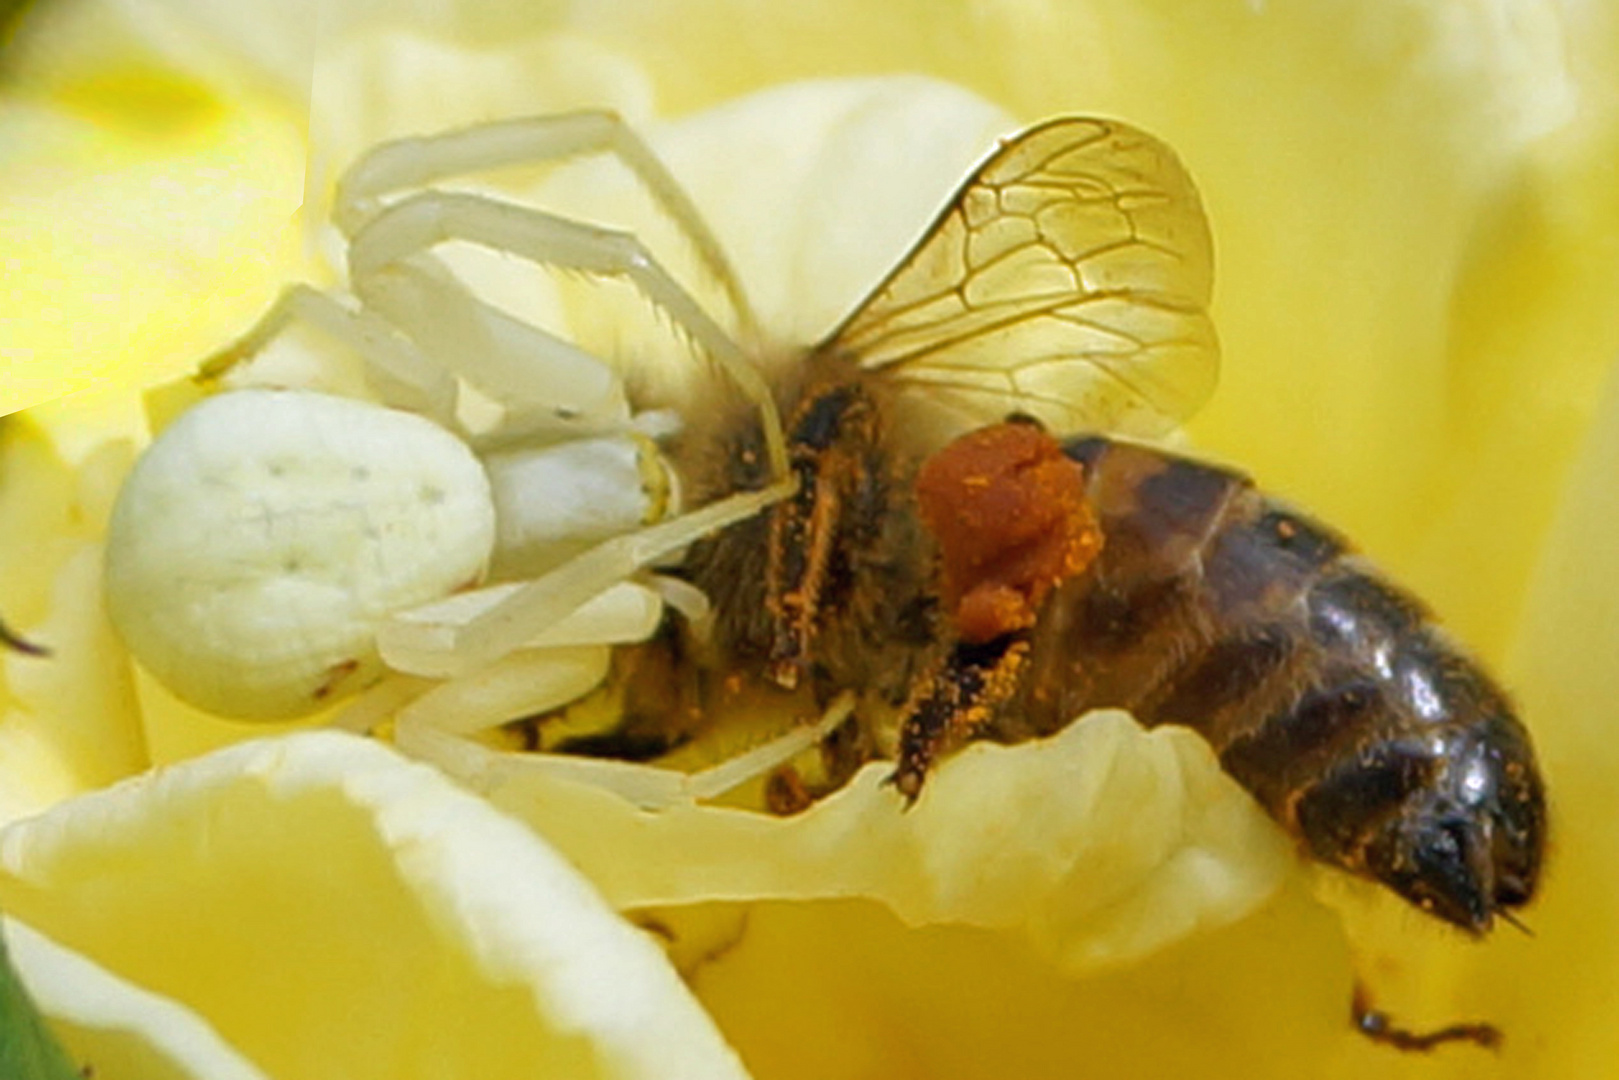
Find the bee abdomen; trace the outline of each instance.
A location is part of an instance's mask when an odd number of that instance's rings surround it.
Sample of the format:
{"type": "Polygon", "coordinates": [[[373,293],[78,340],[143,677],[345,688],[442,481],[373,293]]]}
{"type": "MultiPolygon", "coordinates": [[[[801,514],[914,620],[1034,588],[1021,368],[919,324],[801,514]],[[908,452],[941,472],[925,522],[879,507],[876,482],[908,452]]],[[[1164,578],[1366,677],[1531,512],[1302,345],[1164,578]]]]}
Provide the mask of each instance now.
{"type": "Polygon", "coordinates": [[[1197,728],[1220,751],[1293,705],[1308,675],[1320,675],[1322,656],[1311,640],[1306,596],[1327,570],[1341,562],[1348,547],[1337,536],[1265,499],[1240,473],[1133,444],[1095,438],[1070,443],[1065,450],[1086,467],[1087,491],[1104,533],[1103,551],[1090,571],[1068,583],[1045,613],[1034,646],[1031,705],[1041,728],[1059,726],[1087,708],[1126,707],[1145,723],[1179,722],[1197,728]]]}
{"type": "MultiPolygon", "coordinates": [[[[1240,473],[1133,444],[1088,437],[1064,448],[1087,468],[1087,492],[1099,516],[1105,544],[1095,565],[1049,600],[1034,640],[1022,707],[1003,734],[1013,736],[1055,729],[1091,707],[1125,707],[1145,724],[1180,723],[1206,736],[1226,769],[1317,856],[1394,882],[1401,858],[1387,834],[1416,820],[1442,831],[1495,805],[1506,781],[1526,818],[1494,829],[1518,877],[1531,884],[1538,859],[1540,794],[1525,733],[1489,676],[1443,637],[1419,602],[1372,571],[1337,534],[1262,494],[1240,473]],[[1507,758],[1523,762],[1507,777],[1497,765],[1507,758]]],[[[1490,903],[1510,903],[1504,891],[1446,915],[1465,924],[1487,921],[1490,903]]]]}
{"type": "Polygon", "coordinates": [[[1263,495],[1240,473],[1133,444],[1095,438],[1069,444],[1068,453],[1087,466],[1087,486],[1106,541],[1094,569],[1069,584],[1048,621],[1056,631],[1044,652],[1065,657],[1089,706],[1125,706],[1146,722],[1177,722],[1198,728],[1218,750],[1272,774],[1340,753],[1346,733],[1402,730],[1445,722],[1494,694],[1479,671],[1444,642],[1417,600],[1375,575],[1337,533],[1263,495]]]}

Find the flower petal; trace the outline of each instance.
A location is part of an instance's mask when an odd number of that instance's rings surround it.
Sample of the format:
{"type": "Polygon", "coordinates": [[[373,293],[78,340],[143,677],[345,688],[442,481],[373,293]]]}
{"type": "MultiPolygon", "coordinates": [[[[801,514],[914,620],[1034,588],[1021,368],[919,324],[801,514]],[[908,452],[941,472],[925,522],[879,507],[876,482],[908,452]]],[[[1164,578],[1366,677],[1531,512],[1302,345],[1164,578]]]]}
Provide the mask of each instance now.
{"type": "Polygon", "coordinates": [[[1509,940],[1494,963],[1476,962],[1463,968],[1458,981],[1479,988],[1482,999],[1501,1015],[1522,1016],[1525,1058],[1544,1077],[1596,1075],[1611,1067],[1619,1047],[1614,1028],[1595,1019],[1607,1015],[1619,993],[1619,919],[1619,866],[1613,855],[1619,848],[1619,742],[1614,737],[1614,703],[1619,700],[1619,668],[1613,661],[1619,630],[1619,506],[1619,381],[1617,377],[1603,398],[1598,419],[1572,472],[1563,504],[1539,564],[1512,666],[1527,713],[1545,720],[1538,741],[1548,781],[1553,840],[1543,898],[1529,913],[1534,939],[1509,940]]]}
{"type": "Polygon", "coordinates": [[[174,1002],[125,981],[17,921],[4,920],[5,935],[17,968],[34,999],[77,1060],[86,1063],[99,1076],[138,1076],[155,1080],[263,1080],[265,1074],[231,1048],[197,1015],[174,1002]]]}
{"type": "Polygon", "coordinates": [[[1168,1075],[1191,1064],[1246,1076],[1296,1076],[1320,1065],[1320,1046],[1349,1039],[1350,960],[1334,913],[1313,901],[1290,844],[1216,763],[1205,742],[1184,729],[1142,730],[1121,714],[1095,714],[1046,741],[1013,747],[975,744],[943,762],[909,812],[881,781],[889,766],[869,766],[846,787],[792,819],[708,805],[641,811],[601,787],[563,779],[525,755],[499,754],[461,741],[435,759],[549,837],[621,907],[664,939],[676,964],[756,1073],[778,1078],[904,1074],[946,1078],[1070,1075],[1080,1059],[1098,1075],[1168,1075]]]}
{"type": "Polygon", "coordinates": [[[111,443],[85,461],[77,475],[58,457],[41,431],[29,424],[13,422],[0,431],[0,515],[9,554],[0,562],[0,616],[26,639],[48,651],[41,657],[0,650],[0,824],[66,797],[129,775],[146,765],[127,661],[102,611],[99,533],[104,529],[113,490],[130,465],[130,447],[111,443]]]}
{"type": "Polygon", "coordinates": [[[372,741],[321,731],[247,743],[61,805],[0,833],[0,902],[22,919],[127,978],[196,1008],[230,1041],[276,1076],[406,1077],[444,1074],[527,1077],[543,1072],[605,1077],[740,1077],[740,1067],[651,941],[616,918],[580,876],[520,825],[448,783],[432,769],[407,763],[372,741]]]}
{"type": "Polygon", "coordinates": [[[619,909],[745,901],[862,898],[880,902],[911,926],[963,924],[1013,932],[1064,973],[1077,975],[1140,959],[1176,941],[1241,919],[1266,901],[1296,867],[1290,844],[1215,762],[1206,742],[1179,728],[1145,733],[1124,715],[1102,713],[1075,724],[1049,740],[1012,748],[978,742],[943,764],[915,808],[903,813],[899,797],[882,782],[891,765],[870,765],[845,787],[794,818],[694,804],[646,814],[604,789],[525,767],[524,756],[483,751],[468,744],[439,762],[533,825],[581,867],[619,909]]]}
{"type": "MultiPolygon", "coordinates": [[[[286,272],[288,225],[297,206],[301,156],[274,113],[261,108],[209,110],[189,129],[162,140],[50,108],[0,101],[0,144],[8,145],[7,182],[0,191],[0,248],[6,252],[6,288],[0,295],[0,324],[8,327],[0,359],[0,414],[114,379],[130,398],[130,386],[187,370],[241,326],[269,299],[286,272]]],[[[110,99],[129,91],[110,85],[95,96],[110,99]]]]}
{"type": "MultiPolygon", "coordinates": [[[[296,260],[297,231],[289,227],[300,205],[304,154],[301,119],[259,86],[228,85],[174,65],[105,4],[35,5],[8,54],[7,93],[0,97],[0,145],[6,147],[6,183],[0,191],[0,249],[5,252],[6,289],[0,295],[0,414],[113,380],[127,400],[131,386],[186,370],[243,325],[268,300],[296,260]]],[[[203,52],[213,60],[205,74],[219,75],[218,54],[203,52]]]]}

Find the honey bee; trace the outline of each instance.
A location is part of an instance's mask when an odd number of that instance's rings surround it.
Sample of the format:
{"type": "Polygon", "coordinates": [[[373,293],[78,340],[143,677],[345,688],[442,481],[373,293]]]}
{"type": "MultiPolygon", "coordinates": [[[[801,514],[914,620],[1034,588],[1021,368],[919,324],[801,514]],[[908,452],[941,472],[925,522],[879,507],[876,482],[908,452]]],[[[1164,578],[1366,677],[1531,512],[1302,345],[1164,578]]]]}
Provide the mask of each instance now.
{"type": "MultiPolygon", "coordinates": [[[[641,749],[670,739],[693,709],[671,706],[671,669],[709,687],[742,669],[789,689],[805,683],[824,701],[851,688],[861,695],[858,716],[824,746],[829,789],[873,756],[898,759],[891,781],[906,800],[917,799],[937,758],[970,737],[1012,742],[1052,733],[1093,708],[1123,707],[1147,725],[1182,723],[1206,737],[1227,771],[1315,858],[1380,883],[1429,913],[1479,936],[1532,899],[1541,862],[1546,806],[1529,736],[1493,679],[1436,628],[1421,602],[1365,565],[1342,536],[1260,492],[1245,475],[1145,444],[1191,415],[1214,388],[1219,348],[1208,314],[1213,246],[1194,182],[1164,143],[1119,122],[1063,117],[1008,139],[971,175],[896,269],[778,388],[797,493],[694,547],[683,572],[712,598],[718,618],[708,639],[666,637],[664,662],[644,664],[614,742],[641,749]]],[[[674,449],[702,499],[765,483],[761,434],[741,419],[674,449]]]]}

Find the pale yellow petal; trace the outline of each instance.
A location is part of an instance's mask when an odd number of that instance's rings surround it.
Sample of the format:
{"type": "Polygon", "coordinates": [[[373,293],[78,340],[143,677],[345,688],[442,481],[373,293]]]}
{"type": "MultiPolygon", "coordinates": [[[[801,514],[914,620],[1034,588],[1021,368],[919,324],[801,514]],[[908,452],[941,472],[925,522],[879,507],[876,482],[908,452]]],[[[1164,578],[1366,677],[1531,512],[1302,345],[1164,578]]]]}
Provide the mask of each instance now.
{"type": "Polygon", "coordinates": [[[1098,1075],[1167,1075],[1196,1061],[1204,1074],[1225,1064],[1247,1076],[1284,1077],[1319,1064],[1322,1043],[1348,1042],[1349,957],[1334,914],[1313,901],[1291,845],[1217,765],[1204,742],[1185,730],[1144,732],[1119,714],[1097,714],[1046,742],[1010,748],[977,743],[943,764],[909,812],[881,781],[889,767],[870,766],[842,790],[793,819],[703,805],[642,812],[609,793],[465,744],[441,762],[548,837],[602,887],[610,900],[663,939],[677,965],[757,1074],[774,1078],[882,1075],[964,1078],[1068,1076],[1079,1059],[1098,1075]]]}
{"type": "MultiPolygon", "coordinates": [[[[1439,1024],[1465,1019],[1488,1019],[1502,1026],[1504,1049],[1484,1066],[1472,1053],[1436,1054],[1412,1075],[1465,1078],[1483,1075],[1553,1078],[1608,1075],[1619,1044],[1607,1019],[1619,987],[1619,921],[1619,868],[1612,856],[1619,847],[1619,800],[1612,778],[1619,773],[1619,750],[1613,739],[1613,702],[1619,698],[1619,672],[1613,661],[1619,630],[1619,491],[1619,385],[1616,380],[1598,401],[1596,418],[1561,490],[1558,511],[1533,572],[1528,605],[1505,673],[1533,730],[1548,792],[1550,844],[1539,897],[1522,915],[1529,933],[1503,926],[1480,944],[1361,893],[1346,902],[1351,936],[1360,950],[1359,968],[1379,995],[1379,1004],[1412,1022],[1439,1024]]],[[[1334,1076],[1359,1077],[1386,1065],[1381,1049],[1360,1046],[1342,1060],[1334,1076]]]]}
{"type": "Polygon", "coordinates": [[[506,33],[498,49],[469,47],[454,37],[434,35],[417,26],[406,28],[386,25],[367,33],[321,35],[310,104],[310,122],[317,170],[311,178],[310,192],[318,199],[330,194],[324,189],[351,160],[369,146],[388,139],[426,134],[492,119],[547,114],[587,108],[613,110],[641,122],[654,114],[655,92],[638,62],[593,42],[562,31],[540,18],[526,18],[506,33]]]}
{"type": "Polygon", "coordinates": [[[227,1045],[203,1019],[173,1001],[129,983],[17,921],[9,919],[3,922],[8,949],[25,987],[73,1059],[93,1071],[86,1075],[139,1077],[143,1080],[264,1080],[265,1074],[227,1045]]]}
{"type": "Polygon", "coordinates": [[[214,62],[189,71],[172,63],[158,34],[145,38],[129,24],[139,13],[89,4],[35,5],[8,53],[6,93],[0,96],[0,145],[6,146],[6,183],[0,190],[0,240],[7,286],[0,298],[0,414],[113,380],[125,389],[187,369],[266,304],[298,257],[293,219],[301,202],[304,118],[255,82],[232,86],[206,76],[219,74],[218,52],[204,53],[214,62]]]}
{"type": "MultiPolygon", "coordinates": [[[[1287,1080],[1320,1076],[1357,1041],[1346,1020],[1350,961],[1331,914],[1290,888],[1247,921],[1182,943],[1135,965],[1081,979],[1066,978],[1040,956],[996,933],[961,926],[913,930],[876,903],[763,904],[721,911],[712,928],[671,917],[668,930],[694,937],[690,974],[695,990],[758,1076],[779,1080],[898,1077],[932,1080],[1066,1080],[1082,1077],[1240,1077],[1246,1080],[1287,1080]]],[[[1376,1068],[1392,1073],[1385,1051],[1376,1068]]]]}
{"type": "Polygon", "coordinates": [[[906,812],[898,795],[882,782],[892,766],[874,763],[846,787],[795,818],[693,804],[645,813],[604,789],[524,768],[522,756],[466,749],[441,761],[558,845],[622,909],[777,900],[874,899],[912,926],[965,925],[1007,931],[1066,974],[1079,975],[1141,959],[1175,942],[1239,920],[1254,911],[1297,869],[1289,844],[1235,783],[1221,773],[1206,743],[1177,728],[1147,733],[1120,714],[1098,714],[1047,741],[1011,748],[976,743],[943,765],[918,804],[906,812]]]}
{"type": "Polygon", "coordinates": [[[330,733],[308,733],[244,744],[65,803],[0,833],[0,904],[17,917],[121,976],[190,1006],[271,1075],[296,1077],[531,1076],[724,1078],[743,1076],[741,1068],[650,939],[612,915],[585,880],[526,829],[422,766],[410,764],[372,741],[330,733]]]}
{"type": "Polygon", "coordinates": [[[1519,1017],[1529,1034],[1523,1058],[1540,1077],[1593,1076],[1609,1073],[1619,1049],[1619,1036],[1607,1021],[1619,990],[1619,865],[1613,854],[1619,851],[1619,743],[1615,739],[1614,707],[1619,698],[1619,541],[1619,381],[1613,382],[1603,399],[1598,418],[1570,476],[1568,489],[1536,570],[1528,608],[1511,667],[1526,709],[1543,723],[1538,744],[1547,773],[1552,819],[1552,845],[1542,901],[1529,915],[1535,938],[1512,940],[1494,971],[1471,965],[1461,968],[1459,981],[1480,986],[1482,998],[1501,1014],[1519,1017]]]}
{"type": "Polygon", "coordinates": [[[21,149],[7,155],[7,183],[0,190],[0,249],[5,250],[5,290],[0,295],[0,323],[8,327],[0,356],[0,414],[116,378],[128,387],[181,373],[223,342],[273,296],[285,273],[289,224],[298,204],[302,162],[295,131],[266,109],[241,109],[210,98],[202,87],[165,88],[163,73],[102,72],[102,85],[84,88],[78,113],[0,100],[0,143],[21,149]],[[136,117],[142,107],[170,112],[174,129],[164,133],[165,153],[155,153],[145,121],[105,115],[128,107],[136,117]],[[143,95],[163,98],[158,105],[138,105],[143,95]]]}
{"type": "Polygon", "coordinates": [[[110,494],[128,468],[133,453],[127,445],[109,444],[88,459],[76,474],[56,455],[47,438],[33,425],[11,422],[0,433],[0,525],[10,550],[0,561],[0,618],[30,642],[50,651],[45,657],[0,651],[0,823],[40,809],[70,794],[109,783],[145,767],[146,760],[127,662],[102,611],[100,533],[106,525],[110,494]]]}
{"type": "MultiPolygon", "coordinates": [[[[1417,583],[1490,656],[1504,653],[1569,463],[1619,349],[1619,201],[1612,195],[1619,36],[1611,4],[1305,5],[1239,0],[1196,6],[1153,0],[1003,1],[947,8],[911,3],[786,9],[745,3],[579,5],[564,45],[486,52],[411,40],[333,46],[331,105],[366,106],[366,87],[387,85],[379,130],[398,134],[414,110],[455,121],[523,90],[522,59],[541,56],[589,89],[574,98],[560,75],[534,107],[599,100],[677,115],[784,79],[849,71],[917,71],[966,83],[1021,121],[1063,110],[1121,115],[1164,136],[1184,154],[1207,194],[1220,250],[1218,317],[1228,350],[1225,382],[1197,432],[1200,442],[1331,517],[1417,583]]],[[[1172,946],[1138,966],[1073,982],[1056,976],[1049,947],[1009,950],[1006,931],[955,927],[914,930],[869,899],[710,904],[668,916],[704,999],[762,1075],[1218,1075],[1588,1075],[1603,1068],[1612,874],[1584,858],[1614,845],[1579,828],[1610,819],[1599,723],[1608,661],[1570,644],[1611,645],[1615,633],[1585,621],[1609,601],[1599,570],[1589,580],[1536,590],[1534,631],[1519,684],[1548,761],[1558,852],[1532,941],[1502,931],[1484,948],[1456,939],[1372,893],[1373,949],[1359,969],[1402,1018],[1419,1024],[1488,1017],[1507,1027],[1508,1052],[1497,1060],[1464,1049],[1427,1058],[1398,1057],[1356,1041],[1344,1021],[1348,965],[1334,921],[1290,887],[1244,922],[1172,946]],[[1583,972],[1589,993],[1562,992],[1583,972]]],[[[1570,564],[1611,532],[1608,509],[1568,512],[1552,555],[1570,564]]],[[[819,292],[765,280],[789,318],[819,317],[819,292]]],[[[773,217],[758,233],[765,260],[796,228],[773,217]]],[[[864,178],[846,166],[841,176],[806,169],[807,194],[864,178]]],[[[747,168],[730,167],[725,207],[748,205],[747,168]]],[[[351,112],[319,119],[358,142],[370,121],[351,112]]],[[[834,233],[844,211],[828,206],[801,234],[834,233]]],[[[856,262],[830,241],[823,262],[856,262]]]]}

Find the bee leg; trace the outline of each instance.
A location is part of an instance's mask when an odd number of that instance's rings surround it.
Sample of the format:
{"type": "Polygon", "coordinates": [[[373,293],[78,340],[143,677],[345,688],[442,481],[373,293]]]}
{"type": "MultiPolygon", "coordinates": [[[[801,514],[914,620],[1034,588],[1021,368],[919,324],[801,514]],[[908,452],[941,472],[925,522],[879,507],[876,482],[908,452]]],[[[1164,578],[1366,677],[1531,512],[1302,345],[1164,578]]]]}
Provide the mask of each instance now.
{"type": "Polygon", "coordinates": [[[775,770],[767,777],[764,796],[766,809],[772,814],[779,817],[793,816],[806,810],[817,802],[817,794],[793,765],[784,765],[775,770]]]}
{"type": "Polygon", "coordinates": [[[772,513],[768,554],[766,601],[773,627],[766,671],[773,682],[789,690],[797,686],[811,659],[812,644],[827,597],[838,535],[845,526],[846,511],[862,480],[873,473],[872,449],[876,444],[875,412],[867,395],[857,385],[841,384],[811,398],[793,419],[789,433],[789,468],[797,490],[772,513]]]}
{"type": "MultiPolygon", "coordinates": [[[[699,732],[705,719],[703,673],[686,654],[685,643],[668,618],[656,637],[645,643],[618,651],[614,658],[612,680],[623,686],[623,699],[616,722],[597,730],[572,734],[552,741],[549,746],[537,736],[532,750],[642,762],[653,761],[691,741],[699,732]]],[[[541,717],[536,727],[545,724],[541,717]]]]}
{"type": "Polygon", "coordinates": [[[1479,1022],[1455,1023],[1433,1031],[1419,1032],[1395,1026],[1388,1015],[1373,1006],[1366,986],[1356,982],[1351,1003],[1351,1018],[1356,1029],[1371,1040],[1407,1052],[1428,1052],[1440,1045],[1451,1042],[1469,1042],[1487,1049],[1498,1049],[1502,1040],[1502,1032],[1492,1024],[1479,1022]]]}
{"type": "Polygon", "coordinates": [[[999,707],[1017,691],[1027,661],[1029,646],[1026,633],[1012,633],[981,643],[957,642],[942,663],[919,677],[909,700],[899,738],[899,763],[888,781],[896,787],[910,805],[917,798],[930,768],[940,755],[985,725],[999,707]]]}

